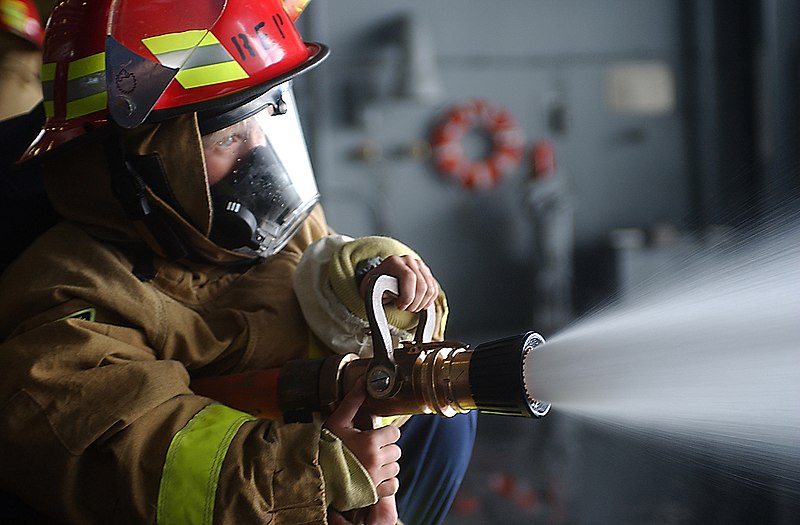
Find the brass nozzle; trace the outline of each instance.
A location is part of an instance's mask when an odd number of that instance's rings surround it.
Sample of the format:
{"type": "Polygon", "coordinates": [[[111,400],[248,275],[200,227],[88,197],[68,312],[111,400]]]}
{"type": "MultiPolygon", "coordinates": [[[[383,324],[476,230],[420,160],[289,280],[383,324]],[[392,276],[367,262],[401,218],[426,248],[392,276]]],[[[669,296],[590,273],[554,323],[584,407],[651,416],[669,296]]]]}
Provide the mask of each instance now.
{"type": "MultiPolygon", "coordinates": [[[[420,344],[407,343],[394,351],[398,374],[396,391],[393,395],[379,399],[368,397],[367,406],[376,415],[386,416],[406,414],[435,413],[448,417],[473,410],[494,414],[527,417],[542,417],[548,413],[551,404],[535,399],[525,384],[525,368],[529,363],[533,349],[543,343],[544,339],[534,331],[479,345],[473,350],[461,343],[450,341],[420,344]]],[[[347,363],[341,370],[340,391],[345,392],[365,373],[369,365],[369,359],[356,359],[347,363]]]]}

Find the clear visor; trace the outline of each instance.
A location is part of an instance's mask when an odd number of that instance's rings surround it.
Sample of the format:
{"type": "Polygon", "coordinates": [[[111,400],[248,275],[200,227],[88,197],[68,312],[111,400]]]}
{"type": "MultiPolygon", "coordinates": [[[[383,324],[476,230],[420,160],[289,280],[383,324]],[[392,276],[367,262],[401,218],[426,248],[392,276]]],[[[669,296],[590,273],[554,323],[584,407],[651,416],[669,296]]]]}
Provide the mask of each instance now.
{"type": "MultiPolygon", "coordinates": [[[[213,212],[211,239],[217,244],[225,248],[266,257],[276,253],[286,245],[319,200],[319,195],[291,88],[287,83],[272,89],[248,105],[251,113],[240,120],[223,128],[203,135],[202,140],[211,193],[213,212]]],[[[214,117],[217,124],[225,115],[214,117]]],[[[243,116],[239,110],[236,116],[243,116]]]]}

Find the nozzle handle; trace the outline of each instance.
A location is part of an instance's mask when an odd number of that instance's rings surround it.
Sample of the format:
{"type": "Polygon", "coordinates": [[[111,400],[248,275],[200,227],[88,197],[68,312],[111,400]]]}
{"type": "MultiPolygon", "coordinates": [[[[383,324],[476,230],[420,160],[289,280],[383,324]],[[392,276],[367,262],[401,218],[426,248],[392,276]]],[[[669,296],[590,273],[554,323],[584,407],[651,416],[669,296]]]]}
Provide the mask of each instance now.
{"type": "MultiPolygon", "coordinates": [[[[367,389],[375,398],[383,398],[393,395],[398,388],[397,379],[397,369],[389,325],[383,303],[383,294],[388,292],[399,296],[399,283],[396,277],[384,274],[371,278],[368,284],[365,300],[365,306],[373,344],[373,357],[367,373],[367,389]]],[[[431,304],[427,309],[420,312],[415,337],[415,343],[429,342],[432,338],[435,326],[435,305],[431,304]]]]}

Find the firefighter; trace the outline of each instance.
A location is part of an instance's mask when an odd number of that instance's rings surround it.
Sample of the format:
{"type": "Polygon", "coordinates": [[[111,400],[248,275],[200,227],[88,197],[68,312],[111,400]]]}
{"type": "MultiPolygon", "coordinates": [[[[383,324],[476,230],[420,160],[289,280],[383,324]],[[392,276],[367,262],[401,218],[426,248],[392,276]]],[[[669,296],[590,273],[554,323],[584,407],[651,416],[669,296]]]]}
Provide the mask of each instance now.
{"type": "Polygon", "coordinates": [[[0,276],[0,487],[51,520],[74,523],[322,523],[343,524],[360,515],[370,524],[392,524],[399,518],[411,524],[440,523],[466,468],[474,432],[474,416],[434,422],[416,415],[407,425],[360,430],[352,422],[365,396],[364,388],[355,388],[325,421],[318,415],[297,422],[259,419],[193,393],[190,379],[280,366],[291,359],[348,350],[361,336],[355,323],[352,333],[310,327],[301,306],[332,291],[346,311],[370,276],[385,274],[397,276],[401,288],[389,315],[398,334],[413,331],[414,313],[436,303],[440,338],[447,312],[446,300],[431,272],[415,253],[395,240],[381,237],[354,239],[335,234],[325,222],[291,87],[291,79],[316,67],[329,54],[325,45],[303,42],[293,24],[304,2],[285,4],[279,0],[63,0],[55,6],[47,25],[42,70],[46,125],[21,161],[42,166],[48,197],[62,220],[32,243],[0,276]],[[294,278],[301,262],[326,276],[317,289],[294,278]],[[397,471],[408,458],[418,465],[397,471]]]}
{"type": "Polygon", "coordinates": [[[0,0],[0,120],[5,120],[29,112],[42,98],[42,88],[39,78],[39,71],[41,63],[41,47],[43,42],[44,32],[37,7],[31,0],[0,0]]]}

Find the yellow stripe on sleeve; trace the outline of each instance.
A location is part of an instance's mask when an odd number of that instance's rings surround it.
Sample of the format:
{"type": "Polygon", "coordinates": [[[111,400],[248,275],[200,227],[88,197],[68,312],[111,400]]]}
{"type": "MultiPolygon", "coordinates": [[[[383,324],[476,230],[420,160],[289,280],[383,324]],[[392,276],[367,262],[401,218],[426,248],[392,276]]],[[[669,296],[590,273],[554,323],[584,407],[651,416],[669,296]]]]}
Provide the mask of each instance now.
{"type": "Polygon", "coordinates": [[[157,505],[157,524],[162,525],[213,525],[214,505],[221,467],[233,438],[244,423],[256,419],[250,415],[219,404],[213,404],[208,406],[195,415],[173,438],[168,450],[162,474],[157,505]]]}

